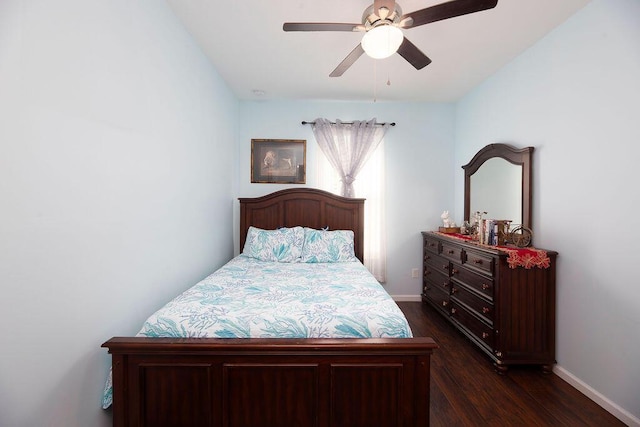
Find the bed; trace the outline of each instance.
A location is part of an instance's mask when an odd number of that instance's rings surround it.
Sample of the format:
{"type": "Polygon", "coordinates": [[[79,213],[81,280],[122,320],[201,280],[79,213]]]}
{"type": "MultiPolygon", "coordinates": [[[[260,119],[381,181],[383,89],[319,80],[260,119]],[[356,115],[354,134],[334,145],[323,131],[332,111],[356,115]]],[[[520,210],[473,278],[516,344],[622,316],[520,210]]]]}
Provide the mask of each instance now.
{"type": "Polygon", "coordinates": [[[115,337],[102,344],[112,356],[113,426],[226,426],[230,427],[323,426],[393,426],[420,427],[429,425],[430,356],[437,344],[430,338],[413,338],[404,316],[396,317],[399,308],[362,265],[364,236],[364,200],[343,198],[315,189],[298,188],[283,190],[261,197],[240,199],[240,255],[152,315],[136,337],[115,337]],[[307,251],[299,254],[289,247],[269,251],[279,260],[248,259],[258,255],[249,252],[265,237],[287,232],[287,241],[298,241],[301,230],[307,243],[313,235],[326,244],[325,237],[351,238],[351,252],[344,250],[341,242],[331,256],[336,262],[325,262],[320,254],[307,251]],[[249,301],[253,294],[260,295],[258,310],[248,313],[239,301],[249,301]],[[375,316],[363,305],[376,303],[375,316]],[[205,309],[202,300],[215,300],[216,304],[205,309]],[[185,322],[198,325],[196,329],[184,329],[185,322]],[[178,304],[188,300],[191,304],[187,310],[178,304]],[[309,322],[297,323],[301,317],[308,317],[309,322]]]}

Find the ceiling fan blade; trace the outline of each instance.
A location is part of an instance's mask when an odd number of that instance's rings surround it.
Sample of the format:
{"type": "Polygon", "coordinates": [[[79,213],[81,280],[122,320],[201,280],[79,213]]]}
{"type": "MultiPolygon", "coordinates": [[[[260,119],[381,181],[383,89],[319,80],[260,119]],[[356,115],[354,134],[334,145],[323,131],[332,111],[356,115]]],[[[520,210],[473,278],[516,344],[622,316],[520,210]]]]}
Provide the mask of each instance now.
{"type": "Polygon", "coordinates": [[[463,15],[477,12],[493,8],[497,5],[498,0],[454,0],[423,9],[406,14],[402,16],[401,21],[408,17],[413,20],[407,20],[404,28],[411,28],[430,23],[463,15]]]}
{"type": "Polygon", "coordinates": [[[362,47],[359,43],[335,69],[334,69],[330,75],[330,77],[338,77],[342,75],[350,66],[354,64],[357,59],[364,53],[364,49],[362,47]]]}
{"type": "Polygon", "coordinates": [[[378,17],[382,19],[386,18],[387,15],[383,16],[380,15],[379,9],[383,7],[387,8],[387,14],[391,14],[395,9],[395,0],[375,0],[374,3],[374,7],[373,11],[378,17]]]}
{"type": "Polygon", "coordinates": [[[283,23],[283,30],[288,32],[289,31],[344,31],[349,32],[356,31],[360,31],[359,27],[362,27],[362,24],[344,23],[283,23]]]}
{"type": "Polygon", "coordinates": [[[418,70],[419,70],[430,64],[432,61],[412,43],[405,37],[397,52],[399,54],[406,60],[418,70]]]}

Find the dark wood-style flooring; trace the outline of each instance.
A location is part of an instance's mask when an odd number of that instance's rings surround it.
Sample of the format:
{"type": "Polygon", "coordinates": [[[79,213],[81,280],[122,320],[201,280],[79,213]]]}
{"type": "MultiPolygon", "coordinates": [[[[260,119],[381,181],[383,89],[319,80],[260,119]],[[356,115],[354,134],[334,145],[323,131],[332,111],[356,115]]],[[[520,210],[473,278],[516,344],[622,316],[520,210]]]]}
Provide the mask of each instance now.
{"type": "Polygon", "coordinates": [[[431,426],[592,426],[596,427],[613,426],[625,426],[622,422],[554,374],[543,374],[538,367],[512,367],[505,376],[496,374],[490,359],[478,349],[433,309],[419,302],[398,302],[406,316],[415,336],[432,337],[439,346],[431,358],[431,389],[430,418],[431,426]]]}

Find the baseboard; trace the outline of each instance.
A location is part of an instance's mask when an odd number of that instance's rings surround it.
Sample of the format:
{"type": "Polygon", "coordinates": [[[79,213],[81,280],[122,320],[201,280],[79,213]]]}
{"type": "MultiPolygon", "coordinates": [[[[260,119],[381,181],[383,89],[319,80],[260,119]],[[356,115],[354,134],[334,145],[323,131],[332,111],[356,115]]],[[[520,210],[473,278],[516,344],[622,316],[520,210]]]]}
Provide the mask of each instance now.
{"type": "Polygon", "coordinates": [[[422,301],[421,296],[419,295],[392,295],[393,300],[397,302],[418,302],[422,301]]]}
{"type": "Polygon", "coordinates": [[[585,383],[570,372],[560,366],[556,365],[553,370],[556,375],[564,380],[613,415],[621,421],[631,427],[640,427],[640,419],[636,417],[585,383]]]}

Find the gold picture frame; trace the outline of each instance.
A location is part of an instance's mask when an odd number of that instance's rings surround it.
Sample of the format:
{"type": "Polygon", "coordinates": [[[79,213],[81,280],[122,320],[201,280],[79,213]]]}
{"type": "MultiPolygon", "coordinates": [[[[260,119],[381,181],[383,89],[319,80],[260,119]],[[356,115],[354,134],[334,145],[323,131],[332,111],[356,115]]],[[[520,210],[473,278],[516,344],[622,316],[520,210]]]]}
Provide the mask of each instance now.
{"type": "Polygon", "coordinates": [[[306,140],[280,139],[251,139],[251,183],[306,184],[306,140]]]}

